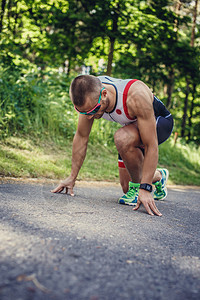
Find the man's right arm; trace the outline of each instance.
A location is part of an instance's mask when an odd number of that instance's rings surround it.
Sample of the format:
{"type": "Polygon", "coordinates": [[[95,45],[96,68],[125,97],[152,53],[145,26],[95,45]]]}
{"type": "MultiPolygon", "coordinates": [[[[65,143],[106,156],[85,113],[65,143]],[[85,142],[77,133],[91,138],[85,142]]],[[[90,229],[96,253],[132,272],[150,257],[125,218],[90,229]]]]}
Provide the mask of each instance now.
{"type": "Polygon", "coordinates": [[[66,194],[69,191],[72,196],[74,195],[73,193],[73,189],[77,177],[86,155],[88,141],[89,139],[89,135],[92,127],[93,121],[93,119],[87,119],[87,117],[83,115],[79,115],[79,118],[77,130],[73,140],[72,151],[72,162],[71,173],[69,177],[60,183],[58,187],[51,191],[52,192],[54,193],[61,192],[66,188],[66,194]]]}
{"type": "Polygon", "coordinates": [[[78,127],[75,135],[73,140],[72,153],[72,161],[71,176],[74,180],[75,181],[78,175],[80,169],[84,161],[86,155],[88,140],[89,140],[89,136],[93,122],[93,118],[92,120],[88,120],[85,116],[81,115],[79,117],[78,127]]]}

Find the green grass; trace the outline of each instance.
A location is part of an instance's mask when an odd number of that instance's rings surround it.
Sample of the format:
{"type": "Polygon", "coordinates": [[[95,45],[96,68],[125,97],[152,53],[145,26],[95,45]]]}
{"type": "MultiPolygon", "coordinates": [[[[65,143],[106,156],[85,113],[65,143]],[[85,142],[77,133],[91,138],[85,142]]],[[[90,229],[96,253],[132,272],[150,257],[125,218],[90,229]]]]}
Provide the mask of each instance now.
{"type": "Polygon", "coordinates": [[[31,140],[27,140],[23,138],[17,138],[13,137],[6,139],[5,143],[0,143],[0,174],[3,176],[22,177],[26,178],[27,177],[37,178],[36,177],[56,178],[60,176],[64,176],[64,170],[63,165],[67,163],[65,163],[65,158],[64,154],[52,145],[44,144],[39,145],[31,140]],[[56,155],[54,155],[54,150],[55,148],[55,153],[58,152],[58,160],[56,160],[56,155]]]}
{"type": "MultiPolygon", "coordinates": [[[[39,178],[62,179],[70,174],[71,164],[71,151],[72,143],[62,139],[55,141],[50,140],[49,138],[37,139],[34,137],[9,137],[0,142],[0,176],[5,177],[39,178]]],[[[159,147],[160,151],[159,160],[159,167],[165,167],[169,169],[170,173],[169,184],[196,185],[200,186],[200,149],[192,145],[185,145],[178,141],[175,146],[173,142],[172,138],[159,147]]],[[[86,180],[111,181],[118,182],[117,152],[114,144],[107,145],[103,145],[97,141],[93,140],[89,144],[86,158],[78,177],[79,180],[86,180]]]]}
{"type": "Polygon", "coordinates": [[[200,185],[200,147],[198,147],[194,144],[185,144],[179,140],[175,145],[172,138],[166,142],[162,144],[159,148],[160,149],[159,162],[160,166],[167,166],[170,172],[170,180],[173,184],[194,185],[200,185]]]}
{"type": "MultiPolygon", "coordinates": [[[[71,154],[72,142],[65,142],[62,140],[55,142],[49,140],[37,140],[34,138],[10,137],[1,142],[0,143],[0,176],[18,177],[27,178],[42,178],[61,179],[70,174],[71,166],[71,154]]],[[[111,149],[104,146],[98,145],[97,146],[90,144],[88,147],[88,152],[85,161],[79,174],[79,180],[105,180],[114,181],[118,178],[117,159],[117,153],[115,149],[112,151],[111,149]]]]}

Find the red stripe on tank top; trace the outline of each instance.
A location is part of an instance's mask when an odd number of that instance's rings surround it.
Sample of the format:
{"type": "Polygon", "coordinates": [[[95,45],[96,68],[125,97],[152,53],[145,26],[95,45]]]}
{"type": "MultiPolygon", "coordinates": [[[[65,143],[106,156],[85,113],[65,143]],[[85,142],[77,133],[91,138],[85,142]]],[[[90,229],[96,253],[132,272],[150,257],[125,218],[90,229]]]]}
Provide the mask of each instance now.
{"type": "Polygon", "coordinates": [[[128,92],[128,91],[130,87],[134,82],[138,80],[139,79],[132,79],[134,80],[130,80],[127,84],[124,90],[123,97],[123,106],[126,117],[130,120],[133,120],[129,115],[126,103],[128,92]]]}

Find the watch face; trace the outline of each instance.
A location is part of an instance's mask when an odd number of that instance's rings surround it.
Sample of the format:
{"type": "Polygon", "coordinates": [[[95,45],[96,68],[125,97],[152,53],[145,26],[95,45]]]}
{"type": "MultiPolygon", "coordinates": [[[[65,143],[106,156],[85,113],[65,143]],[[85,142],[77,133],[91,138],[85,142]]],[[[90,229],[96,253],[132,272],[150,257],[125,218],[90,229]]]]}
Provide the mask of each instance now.
{"type": "Polygon", "coordinates": [[[151,187],[152,188],[150,185],[146,185],[146,189],[149,191],[151,191],[151,187]]]}

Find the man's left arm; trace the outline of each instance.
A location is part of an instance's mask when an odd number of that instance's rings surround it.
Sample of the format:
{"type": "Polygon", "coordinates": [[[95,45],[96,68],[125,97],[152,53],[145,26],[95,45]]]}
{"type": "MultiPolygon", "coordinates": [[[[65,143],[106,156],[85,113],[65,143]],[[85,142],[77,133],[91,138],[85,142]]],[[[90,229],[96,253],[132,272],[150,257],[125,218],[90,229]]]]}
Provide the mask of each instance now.
{"type": "Polygon", "coordinates": [[[137,116],[138,125],[138,129],[140,134],[141,140],[144,146],[145,150],[145,154],[144,159],[142,176],[141,183],[145,183],[152,184],[152,182],[157,165],[158,161],[158,145],[156,127],[156,122],[152,107],[146,109],[145,113],[143,112],[137,116]]]}
{"type": "MultiPolygon", "coordinates": [[[[134,114],[137,118],[138,128],[142,143],[144,145],[145,151],[143,166],[142,176],[141,183],[146,183],[152,185],[152,181],[155,173],[158,161],[158,143],[157,139],[156,122],[152,102],[152,94],[147,91],[144,85],[144,90],[134,94],[132,98],[129,102],[129,111],[131,111],[131,107],[134,109],[134,114]]],[[[139,207],[141,203],[142,203],[149,214],[151,215],[155,214],[160,216],[162,215],[157,208],[154,200],[150,192],[142,189],[140,189],[139,196],[139,200],[135,208],[136,211],[139,207]]]]}

